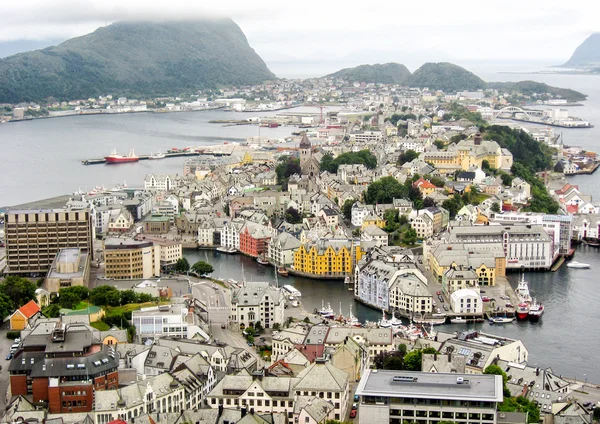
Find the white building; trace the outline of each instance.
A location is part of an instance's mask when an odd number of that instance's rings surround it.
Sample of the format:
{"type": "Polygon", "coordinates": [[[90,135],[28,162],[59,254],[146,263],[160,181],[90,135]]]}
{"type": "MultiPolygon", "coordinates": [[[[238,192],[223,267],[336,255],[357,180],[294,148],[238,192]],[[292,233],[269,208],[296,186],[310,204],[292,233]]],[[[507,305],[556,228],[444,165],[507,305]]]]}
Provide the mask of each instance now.
{"type": "Polygon", "coordinates": [[[178,175],[160,174],[147,174],[144,181],[144,189],[147,190],[163,192],[173,190],[179,187],[180,182],[180,178],[178,175]]]}
{"type": "Polygon", "coordinates": [[[280,232],[277,236],[270,239],[268,245],[267,257],[274,265],[282,267],[290,267],[293,263],[295,250],[300,247],[301,243],[297,238],[286,232],[280,232]]]}
{"type": "Polygon", "coordinates": [[[235,220],[228,221],[223,224],[223,228],[221,234],[221,244],[223,247],[232,248],[239,250],[240,246],[240,231],[244,224],[244,220],[235,220]]]}
{"type": "Polygon", "coordinates": [[[450,302],[451,308],[455,313],[482,314],[483,303],[478,292],[472,289],[460,289],[453,292],[450,296],[450,302]]]}
{"type": "Polygon", "coordinates": [[[243,325],[247,327],[259,321],[264,328],[271,328],[276,323],[283,324],[284,318],[285,298],[281,290],[272,286],[266,282],[247,282],[240,288],[233,291],[232,302],[231,320],[239,325],[243,325]]]}
{"type": "Polygon", "coordinates": [[[373,205],[367,205],[359,202],[355,202],[351,209],[351,222],[353,226],[362,227],[364,218],[371,214],[375,213],[373,205]]]}
{"type": "Polygon", "coordinates": [[[136,329],[136,336],[143,342],[162,337],[188,338],[188,309],[180,305],[162,305],[145,308],[132,312],[132,322],[136,329]]]}

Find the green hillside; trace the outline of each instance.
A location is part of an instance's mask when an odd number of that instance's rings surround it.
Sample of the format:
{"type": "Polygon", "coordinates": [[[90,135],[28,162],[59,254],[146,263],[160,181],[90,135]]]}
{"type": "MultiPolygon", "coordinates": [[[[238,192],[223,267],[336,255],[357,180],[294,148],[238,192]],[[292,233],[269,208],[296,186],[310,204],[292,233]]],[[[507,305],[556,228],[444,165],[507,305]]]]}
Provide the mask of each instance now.
{"type": "Polygon", "coordinates": [[[483,80],[471,72],[459,66],[445,62],[438,63],[426,63],[419,68],[411,75],[406,84],[412,87],[427,87],[433,90],[441,90],[445,92],[470,91],[486,88],[486,84],[483,80]]]}
{"type": "Polygon", "coordinates": [[[410,76],[410,72],[404,65],[397,63],[384,63],[386,64],[363,65],[351,68],[346,68],[326,76],[326,77],[339,78],[345,79],[351,82],[380,83],[385,84],[403,84],[410,76]]]}
{"type": "Polygon", "coordinates": [[[242,85],[259,83],[275,78],[263,61],[249,45],[241,29],[230,19],[206,20],[182,22],[123,22],[100,28],[90,34],[68,40],[57,46],[16,55],[0,60],[0,102],[40,101],[50,97],[60,100],[79,99],[109,94],[132,96],[151,96],[174,95],[199,89],[228,85],[242,85]]]}

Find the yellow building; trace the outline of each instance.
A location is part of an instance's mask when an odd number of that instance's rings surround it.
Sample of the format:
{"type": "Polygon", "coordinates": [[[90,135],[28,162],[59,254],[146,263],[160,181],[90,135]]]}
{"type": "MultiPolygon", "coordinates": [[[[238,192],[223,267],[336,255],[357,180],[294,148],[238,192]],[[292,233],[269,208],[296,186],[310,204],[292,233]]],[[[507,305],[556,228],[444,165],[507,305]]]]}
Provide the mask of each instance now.
{"type": "Polygon", "coordinates": [[[376,227],[382,228],[386,226],[386,220],[383,219],[376,216],[372,214],[370,214],[363,219],[363,223],[361,228],[363,229],[371,225],[378,226],[376,227]]]}
{"type": "Polygon", "coordinates": [[[506,260],[502,246],[481,248],[476,246],[458,243],[439,243],[428,250],[428,256],[426,259],[433,275],[441,282],[445,273],[452,268],[471,268],[477,275],[479,285],[488,285],[492,286],[496,284],[497,277],[506,277],[506,260]]]}
{"type": "Polygon", "coordinates": [[[362,257],[363,253],[358,245],[349,240],[327,239],[302,244],[294,253],[293,266],[293,270],[311,276],[320,277],[341,278],[352,275],[354,266],[362,257]]]}
{"type": "Polygon", "coordinates": [[[105,275],[107,278],[120,279],[134,279],[149,278],[160,275],[160,245],[155,245],[153,241],[145,240],[140,241],[132,239],[120,238],[109,238],[104,241],[105,275]]]}

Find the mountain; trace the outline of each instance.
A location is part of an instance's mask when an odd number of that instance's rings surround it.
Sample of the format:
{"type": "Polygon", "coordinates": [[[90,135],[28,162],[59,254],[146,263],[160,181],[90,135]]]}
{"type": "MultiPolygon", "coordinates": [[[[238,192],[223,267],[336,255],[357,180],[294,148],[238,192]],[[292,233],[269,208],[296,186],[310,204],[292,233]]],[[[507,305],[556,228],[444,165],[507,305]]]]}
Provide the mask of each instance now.
{"type": "Polygon", "coordinates": [[[209,19],[181,22],[123,22],[100,28],[90,34],[68,40],[54,47],[19,54],[0,60],[0,102],[40,101],[50,97],[60,100],[89,98],[109,94],[124,96],[158,96],[175,95],[204,88],[214,88],[225,85],[246,85],[258,83],[275,78],[264,62],[249,45],[241,29],[230,19],[209,19]]]}
{"type": "Polygon", "coordinates": [[[570,58],[562,67],[585,69],[596,69],[600,68],[600,33],[594,33],[587,38],[583,43],[578,46],[570,58]]]}
{"type": "Polygon", "coordinates": [[[407,81],[406,85],[413,87],[427,87],[434,90],[441,90],[445,92],[454,92],[463,90],[468,91],[476,90],[485,88],[486,84],[483,80],[471,72],[459,66],[446,62],[438,63],[426,63],[416,70],[407,81]]]}
{"type": "Polygon", "coordinates": [[[362,65],[351,68],[342,69],[334,73],[328,75],[325,77],[340,78],[346,79],[350,82],[380,83],[387,84],[403,84],[411,75],[409,70],[404,65],[397,63],[384,63],[386,64],[362,65]]]}

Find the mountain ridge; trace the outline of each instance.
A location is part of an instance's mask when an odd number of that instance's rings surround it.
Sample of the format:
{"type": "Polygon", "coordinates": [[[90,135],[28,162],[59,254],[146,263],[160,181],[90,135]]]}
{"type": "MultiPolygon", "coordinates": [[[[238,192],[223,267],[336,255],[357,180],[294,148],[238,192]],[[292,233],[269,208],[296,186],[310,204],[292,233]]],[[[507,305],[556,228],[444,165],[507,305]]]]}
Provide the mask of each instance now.
{"type": "Polygon", "coordinates": [[[23,101],[37,101],[52,97],[63,100],[93,97],[106,94],[156,96],[179,94],[204,88],[214,88],[225,85],[250,85],[276,78],[260,57],[250,46],[241,29],[230,18],[171,22],[118,22],[83,36],[70,39],[56,46],[14,55],[0,60],[0,102],[16,103],[23,101]]]}

